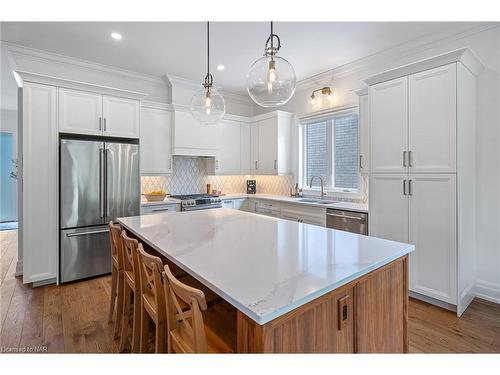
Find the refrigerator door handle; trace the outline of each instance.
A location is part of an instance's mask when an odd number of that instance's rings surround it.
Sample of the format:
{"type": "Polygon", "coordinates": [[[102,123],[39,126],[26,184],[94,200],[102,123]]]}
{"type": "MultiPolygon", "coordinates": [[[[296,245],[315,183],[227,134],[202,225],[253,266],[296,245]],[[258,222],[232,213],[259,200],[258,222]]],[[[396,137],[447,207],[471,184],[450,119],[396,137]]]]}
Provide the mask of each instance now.
{"type": "Polygon", "coordinates": [[[67,232],[66,237],[76,237],[80,236],[97,234],[109,232],[109,229],[105,229],[101,230],[96,230],[92,231],[78,232],[68,233],[67,232]]]}
{"type": "Polygon", "coordinates": [[[107,147],[105,147],[104,150],[104,196],[105,218],[109,217],[109,211],[108,192],[108,151],[109,151],[107,147]]]}
{"type": "Polygon", "coordinates": [[[104,149],[101,147],[99,150],[99,169],[100,167],[99,176],[99,196],[100,216],[102,218],[104,218],[104,203],[105,205],[104,198],[104,149]]]}

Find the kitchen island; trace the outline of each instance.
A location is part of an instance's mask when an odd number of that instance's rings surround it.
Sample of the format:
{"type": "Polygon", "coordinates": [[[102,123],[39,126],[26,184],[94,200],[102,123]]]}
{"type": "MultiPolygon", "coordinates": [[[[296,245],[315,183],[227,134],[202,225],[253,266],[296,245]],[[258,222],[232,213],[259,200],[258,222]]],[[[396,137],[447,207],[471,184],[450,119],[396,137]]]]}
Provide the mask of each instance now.
{"type": "Polygon", "coordinates": [[[228,209],[216,209],[122,218],[118,220],[129,233],[144,242],[147,246],[197,279],[237,309],[237,353],[315,352],[407,352],[408,256],[415,246],[346,232],[228,209]]]}

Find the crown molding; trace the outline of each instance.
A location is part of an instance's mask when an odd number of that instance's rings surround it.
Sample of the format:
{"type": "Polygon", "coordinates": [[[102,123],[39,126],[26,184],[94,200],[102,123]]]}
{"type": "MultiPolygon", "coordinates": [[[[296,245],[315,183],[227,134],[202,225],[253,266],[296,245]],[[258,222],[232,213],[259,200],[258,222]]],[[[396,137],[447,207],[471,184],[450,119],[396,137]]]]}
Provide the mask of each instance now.
{"type": "Polygon", "coordinates": [[[144,98],[148,95],[143,93],[109,87],[106,86],[96,85],[78,81],[63,79],[56,77],[30,72],[16,70],[15,72],[17,76],[16,79],[21,87],[24,82],[39,83],[54,86],[67,88],[114,96],[140,100],[144,98]]]}
{"type": "Polygon", "coordinates": [[[364,80],[365,83],[370,86],[382,82],[408,75],[435,68],[441,66],[457,62],[460,62],[476,76],[481,72],[484,66],[477,57],[473,54],[471,50],[467,48],[457,50],[453,51],[417,61],[413,63],[379,73],[364,80]]]}
{"type": "Polygon", "coordinates": [[[351,90],[351,92],[352,92],[359,96],[367,95],[368,93],[368,87],[362,87],[360,88],[359,88],[351,90]]]}
{"type": "Polygon", "coordinates": [[[2,41],[2,45],[4,45],[9,54],[13,57],[14,70],[18,70],[17,58],[21,57],[25,57],[34,61],[38,61],[46,63],[56,63],[76,66],[81,69],[89,71],[96,71],[128,79],[143,81],[151,85],[164,87],[164,82],[161,78],[154,76],[135,72],[102,64],[81,59],[62,55],[50,52],[2,41]]]}
{"type": "Polygon", "coordinates": [[[156,109],[170,111],[174,111],[174,106],[171,104],[153,101],[146,100],[142,100],[141,103],[141,107],[144,108],[156,109]]]}
{"type": "Polygon", "coordinates": [[[359,59],[301,80],[297,84],[297,90],[304,90],[316,88],[321,86],[330,85],[334,87],[334,82],[333,77],[337,79],[358,73],[367,69],[374,64],[388,62],[419,52],[429,50],[435,47],[437,43],[450,42],[462,39],[487,30],[499,27],[498,23],[489,22],[485,22],[466,30],[458,33],[447,31],[415,39],[359,59]]]}

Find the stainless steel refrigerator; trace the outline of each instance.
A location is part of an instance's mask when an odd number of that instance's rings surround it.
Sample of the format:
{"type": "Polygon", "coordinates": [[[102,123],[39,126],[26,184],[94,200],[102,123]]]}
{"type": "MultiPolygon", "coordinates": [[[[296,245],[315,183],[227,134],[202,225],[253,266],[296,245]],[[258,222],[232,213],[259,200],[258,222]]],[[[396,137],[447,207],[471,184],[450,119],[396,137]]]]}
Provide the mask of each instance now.
{"type": "Polygon", "coordinates": [[[99,140],[60,139],[60,255],[59,259],[60,282],[66,282],[99,275],[111,272],[111,263],[109,234],[107,224],[110,220],[120,217],[140,215],[140,194],[139,145],[131,143],[117,143],[99,140]]]}

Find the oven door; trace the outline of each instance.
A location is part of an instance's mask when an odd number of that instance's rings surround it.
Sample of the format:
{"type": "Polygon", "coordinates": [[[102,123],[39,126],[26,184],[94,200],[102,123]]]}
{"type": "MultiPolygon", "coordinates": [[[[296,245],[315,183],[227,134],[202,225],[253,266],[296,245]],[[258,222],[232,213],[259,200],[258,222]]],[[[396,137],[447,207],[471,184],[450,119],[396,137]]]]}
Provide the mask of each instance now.
{"type": "Polygon", "coordinates": [[[182,207],[182,211],[192,211],[217,208],[222,208],[222,203],[219,204],[207,204],[191,206],[184,206],[182,207]]]}

